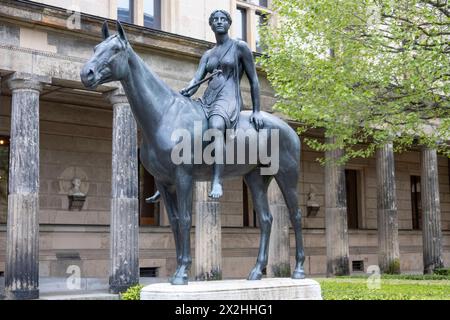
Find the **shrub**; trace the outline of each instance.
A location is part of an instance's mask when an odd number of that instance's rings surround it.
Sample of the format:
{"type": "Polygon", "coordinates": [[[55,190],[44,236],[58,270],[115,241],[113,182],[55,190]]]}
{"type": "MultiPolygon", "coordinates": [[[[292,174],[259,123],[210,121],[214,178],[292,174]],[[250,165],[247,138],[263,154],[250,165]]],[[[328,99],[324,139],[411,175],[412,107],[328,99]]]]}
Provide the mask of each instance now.
{"type": "MultiPolygon", "coordinates": [[[[435,274],[437,273],[433,274],[381,274],[381,279],[388,279],[409,280],[450,280],[450,275],[440,274],[435,274]]],[[[360,274],[362,275],[342,276],[338,276],[335,278],[340,279],[366,279],[372,275],[369,274],[360,274]]]]}
{"type": "Polygon", "coordinates": [[[138,284],[127,289],[127,291],[121,294],[120,295],[120,299],[123,300],[140,300],[140,293],[141,289],[145,286],[138,284]]]}
{"type": "Polygon", "coordinates": [[[280,263],[280,264],[272,266],[272,272],[275,278],[276,277],[290,277],[291,273],[290,269],[290,265],[286,263],[280,263]]]}
{"type": "Polygon", "coordinates": [[[450,268],[438,268],[434,270],[433,275],[450,276],[450,268]]]}
{"type": "Polygon", "coordinates": [[[399,259],[395,259],[389,264],[387,272],[385,273],[392,274],[400,274],[400,261],[399,259]]]}

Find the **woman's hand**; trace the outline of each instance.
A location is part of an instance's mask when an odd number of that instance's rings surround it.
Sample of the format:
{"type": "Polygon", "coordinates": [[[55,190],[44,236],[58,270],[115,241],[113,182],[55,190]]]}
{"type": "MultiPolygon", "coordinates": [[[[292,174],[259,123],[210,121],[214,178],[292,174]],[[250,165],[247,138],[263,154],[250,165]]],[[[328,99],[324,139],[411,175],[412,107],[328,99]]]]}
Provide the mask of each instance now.
{"type": "Polygon", "coordinates": [[[184,88],[180,90],[180,94],[186,97],[191,97],[193,95],[192,90],[188,91],[187,88],[184,88]]]}
{"type": "Polygon", "coordinates": [[[253,112],[249,119],[251,123],[253,123],[254,126],[257,131],[259,131],[259,129],[262,129],[264,125],[263,118],[260,112],[258,111],[254,112],[253,112]]]}

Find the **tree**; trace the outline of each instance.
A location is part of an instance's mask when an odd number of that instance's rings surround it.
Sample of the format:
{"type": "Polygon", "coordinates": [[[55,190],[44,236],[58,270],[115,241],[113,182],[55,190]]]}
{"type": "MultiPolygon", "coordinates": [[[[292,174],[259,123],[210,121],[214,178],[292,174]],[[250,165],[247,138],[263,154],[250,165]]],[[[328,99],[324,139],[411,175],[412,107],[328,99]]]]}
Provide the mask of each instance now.
{"type": "Polygon", "coordinates": [[[316,139],[308,139],[307,143],[315,149],[324,151],[338,147],[345,150],[345,159],[370,156],[377,146],[393,141],[397,151],[405,149],[416,143],[432,146],[449,156],[450,122],[450,8],[447,0],[273,0],[273,9],[277,14],[278,24],[262,27],[261,35],[266,51],[259,61],[265,69],[278,97],[275,107],[301,123],[301,131],[311,128],[324,128],[326,137],[336,137],[332,145],[316,139]]]}

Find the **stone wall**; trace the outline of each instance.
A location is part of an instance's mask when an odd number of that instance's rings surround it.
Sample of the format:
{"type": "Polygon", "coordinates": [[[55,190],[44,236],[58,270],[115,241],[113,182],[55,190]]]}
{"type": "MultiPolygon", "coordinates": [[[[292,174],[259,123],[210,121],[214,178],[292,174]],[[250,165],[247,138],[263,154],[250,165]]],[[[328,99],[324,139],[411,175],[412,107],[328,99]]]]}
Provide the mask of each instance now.
{"type": "MultiPolygon", "coordinates": [[[[40,276],[50,276],[68,277],[65,273],[68,265],[76,265],[80,267],[82,277],[93,277],[106,278],[108,274],[109,262],[109,228],[105,226],[62,226],[40,225],[40,276]]],[[[259,228],[232,228],[228,227],[222,229],[223,277],[228,278],[245,278],[256,261],[259,239],[259,228]]],[[[169,277],[176,268],[174,241],[169,227],[147,227],[140,230],[140,267],[158,267],[159,277],[169,277]]],[[[325,237],[324,229],[306,229],[304,233],[305,251],[305,270],[308,275],[322,275],[326,274],[325,237]]],[[[377,234],[375,230],[351,230],[349,234],[350,250],[350,262],[354,260],[363,260],[365,272],[370,265],[377,265],[378,259],[378,249],[377,234]]],[[[403,273],[421,273],[423,269],[422,264],[422,239],[420,231],[409,231],[403,230],[399,232],[401,268],[403,273]]],[[[450,262],[450,231],[443,231],[444,241],[444,264],[448,266],[450,262]]],[[[4,271],[5,227],[0,225],[0,271],[4,271]]],[[[291,250],[291,268],[294,264],[293,249],[291,250]]],[[[291,230],[291,248],[294,246],[294,238],[291,230]]],[[[193,256],[195,260],[195,246],[193,256]]]]}
{"type": "MultiPolygon", "coordinates": [[[[49,97],[57,91],[41,97],[40,118],[40,241],[41,275],[61,275],[67,262],[79,261],[86,276],[105,276],[108,270],[111,161],[112,110],[104,106],[94,106],[81,95],[78,101],[50,102],[49,97]],[[69,211],[67,194],[71,179],[76,176],[82,179],[81,191],[88,195],[82,211],[69,211]]],[[[9,11],[5,3],[20,6],[20,2],[6,1],[0,4],[1,13],[12,12],[17,15],[7,21],[0,19],[0,74],[5,75],[14,71],[31,72],[52,77],[52,91],[70,85],[72,89],[80,86],[79,72],[81,67],[91,54],[93,46],[100,41],[100,22],[94,18],[84,18],[81,31],[65,30],[65,20],[50,10],[31,12],[9,11]],[[16,24],[12,23],[15,19],[21,20],[16,24]]],[[[129,38],[136,50],[155,72],[177,91],[185,86],[194,74],[200,56],[210,45],[200,41],[127,27],[129,38]]],[[[305,231],[306,257],[306,271],[312,274],[324,274],[326,269],[324,225],[324,169],[314,159],[323,156],[303,144],[299,196],[305,231]],[[306,200],[310,191],[316,192],[316,199],[321,206],[317,216],[306,217],[306,200]]],[[[259,230],[255,228],[243,228],[242,179],[236,179],[225,182],[225,194],[222,200],[223,252],[224,257],[223,270],[225,277],[244,277],[255,261],[259,242],[259,230]]],[[[361,230],[349,230],[350,260],[364,260],[365,266],[377,263],[376,202],[376,179],[374,158],[353,160],[346,167],[359,170],[361,178],[361,230]]],[[[397,190],[402,271],[420,272],[422,267],[421,231],[411,231],[410,174],[419,175],[419,152],[407,152],[396,156],[397,190]]],[[[141,267],[160,267],[162,276],[170,274],[175,268],[175,255],[172,235],[168,227],[141,227],[140,246],[141,267]]],[[[450,262],[450,198],[448,164],[447,159],[439,157],[439,177],[441,197],[441,216],[444,239],[444,260],[447,266],[450,262]]],[[[9,135],[11,97],[3,95],[0,99],[0,134],[9,135]]],[[[262,109],[269,111],[274,102],[273,93],[264,74],[260,71],[262,109]]],[[[0,271],[4,271],[6,227],[0,224],[0,271]]],[[[242,85],[243,97],[247,108],[251,107],[248,83],[244,77],[242,85]]],[[[100,89],[107,91],[107,86],[100,89]]]]}
{"type": "MultiPolygon", "coordinates": [[[[303,142],[301,160],[301,174],[299,180],[299,200],[303,210],[304,224],[304,228],[324,228],[324,169],[315,159],[323,157],[323,154],[312,150],[303,142]],[[306,202],[309,191],[313,189],[316,193],[316,198],[321,207],[317,215],[313,217],[306,218],[306,202]]],[[[412,230],[411,186],[410,177],[412,175],[420,176],[420,151],[408,151],[400,154],[395,153],[395,168],[397,192],[397,200],[399,224],[399,230],[412,230]]],[[[359,202],[360,206],[359,227],[362,229],[377,229],[377,205],[376,194],[377,182],[375,162],[375,157],[364,159],[355,159],[346,164],[345,168],[348,169],[358,170],[361,182],[359,202]]],[[[439,168],[439,184],[440,190],[442,230],[450,230],[450,205],[449,174],[448,162],[446,157],[441,156],[438,158],[439,168]]]]}

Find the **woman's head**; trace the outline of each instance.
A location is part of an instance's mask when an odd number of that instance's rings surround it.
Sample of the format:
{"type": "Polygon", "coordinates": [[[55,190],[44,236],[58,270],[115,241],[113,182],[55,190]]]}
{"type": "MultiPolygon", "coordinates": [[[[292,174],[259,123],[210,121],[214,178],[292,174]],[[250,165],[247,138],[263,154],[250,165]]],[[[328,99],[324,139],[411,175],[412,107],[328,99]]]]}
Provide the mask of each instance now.
{"type": "Polygon", "coordinates": [[[211,27],[214,20],[214,18],[217,13],[221,13],[221,14],[225,15],[228,20],[230,26],[232,24],[232,20],[231,16],[227,11],[220,9],[216,10],[214,10],[211,14],[209,18],[209,24],[211,27]]]}
{"type": "Polygon", "coordinates": [[[222,34],[227,33],[231,25],[232,21],[230,14],[227,11],[223,10],[216,10],[211,13],[211,14],[209,18],[209,24],[214,33],[218,34],[222,34]]]}

